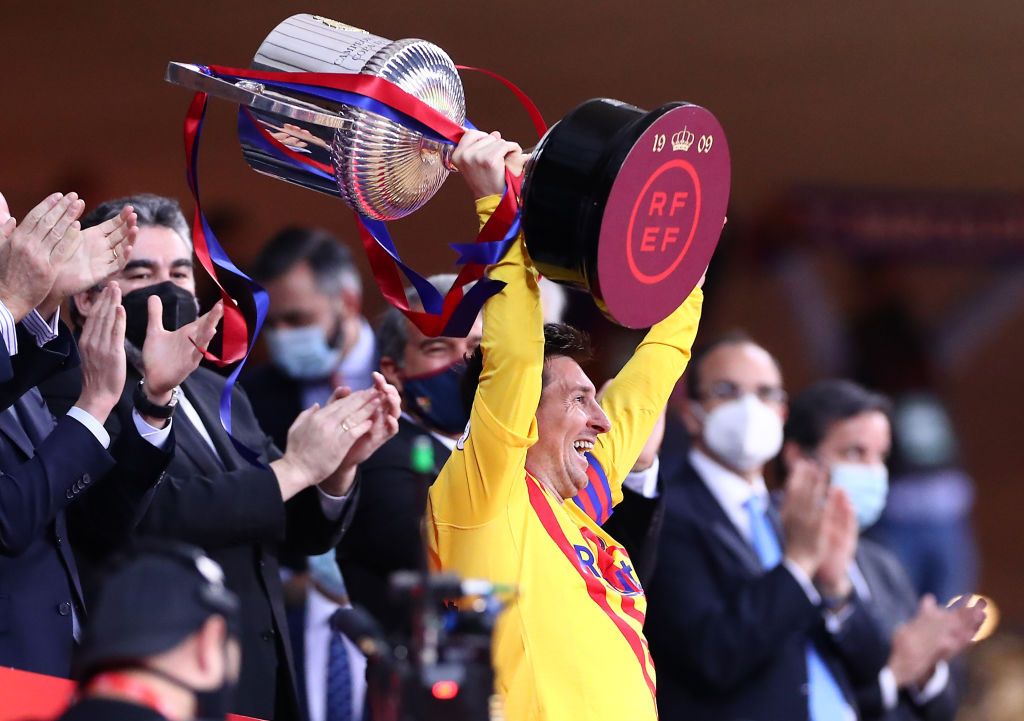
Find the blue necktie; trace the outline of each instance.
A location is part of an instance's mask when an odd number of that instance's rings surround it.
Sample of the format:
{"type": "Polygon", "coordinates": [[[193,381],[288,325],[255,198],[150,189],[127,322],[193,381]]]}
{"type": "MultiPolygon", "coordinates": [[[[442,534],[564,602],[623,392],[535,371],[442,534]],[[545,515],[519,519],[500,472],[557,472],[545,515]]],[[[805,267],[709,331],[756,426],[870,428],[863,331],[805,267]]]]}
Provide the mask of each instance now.
{"type": "Polygon", "coordinates": [[[343,636],[340,632],[332,628],[330,632],[330,638],[326,690],[326,721],[353,721],[352,702],[352,685],[351,670],[343,636]]]}
{"type": "MultiPolygon", "coordinates": [[[[809,713],[811,721],[840,721],[850,717],[849,707],[837,682],[810,640],[806,647],[806,659],[809,693],[809,713]]],[[[782,561],[782,552],[777,536],[767,514],[767,499],[755,496],[750,498],[745,505],[751,521],[751,542],[765,570],[773,568],[782,561]]]]}

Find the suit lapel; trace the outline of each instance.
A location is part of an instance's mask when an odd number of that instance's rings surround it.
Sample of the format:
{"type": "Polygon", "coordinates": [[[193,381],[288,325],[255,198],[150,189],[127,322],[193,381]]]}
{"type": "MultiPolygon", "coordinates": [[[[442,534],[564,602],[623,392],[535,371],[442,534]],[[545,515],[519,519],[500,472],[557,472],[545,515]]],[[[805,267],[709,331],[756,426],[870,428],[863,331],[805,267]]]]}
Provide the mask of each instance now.
{"type": "Polygon", "coordinates": [[[193,374],[183,385],[185,391],[200,417],[215,447],[220,460],[227,470],[234,470],[248,465],[237,452],[221,423],[219,405],[222,387],[197,374],[193,374]]]}
{"type": "Polygon", "coordinates": [[[706,524],[708,532],[717,542],[714,546],[723,548],[752,575],[759,576],[763,574],[764,570],[755,550],[741,535],[697,472],[687,462],[685,466],[687,499],[696,517],[706,524]]]}
{"type": "Polygon", "coordinates": [[[53,430],[54,422],[53,416],[37,388],[31,388],[26,394],[19,398],[15,405],[24,430],[30,439],[33,445],[37,447],[53,430]]]}
{"type": "Polygon", "coordinates": [[[226,470],[228,466],[223,455],[217,456],[220,451],[216,441],[216,432],[220,427],[219,418],[215,418],[215,424],[211,422],[202,389],[195,389],[191,376],[182,385],[183,392],[196,412],[217,448],[216,453],[200,432],[184,413],[180,413],[180,425],[175,432],[181,434],[183,442],[178,444],[177,448],[189,456],[198,467],[218,472],[226,470]]]}
{"type": "Polygon", "coordinates": [[[34,454],[34,447],[31,441],[27,435],[20,421],[15,413],[14,406],[12,406],[0,413],[0,432],[3,432],[9,439],[27,458],[31,458],[34,454]]]}

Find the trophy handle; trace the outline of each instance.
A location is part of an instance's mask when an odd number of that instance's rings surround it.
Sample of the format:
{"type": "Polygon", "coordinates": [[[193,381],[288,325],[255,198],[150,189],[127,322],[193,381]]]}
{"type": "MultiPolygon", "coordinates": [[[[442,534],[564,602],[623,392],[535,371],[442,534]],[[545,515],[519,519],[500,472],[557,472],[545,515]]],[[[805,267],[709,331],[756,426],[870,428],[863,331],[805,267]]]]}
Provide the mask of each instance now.
{"type": "Polygon", "coordinates": [[[279,115],[295,120],[335,129],[348,129],[352,122],[311,103],[298,104],[295,99],[266,89],[261,83],[244,79],[233,83],[206,74],[198,65],[175,62],[169,62],[166,71],[164,80],[196,91],[201,92],[261,111],[279,115]]]}

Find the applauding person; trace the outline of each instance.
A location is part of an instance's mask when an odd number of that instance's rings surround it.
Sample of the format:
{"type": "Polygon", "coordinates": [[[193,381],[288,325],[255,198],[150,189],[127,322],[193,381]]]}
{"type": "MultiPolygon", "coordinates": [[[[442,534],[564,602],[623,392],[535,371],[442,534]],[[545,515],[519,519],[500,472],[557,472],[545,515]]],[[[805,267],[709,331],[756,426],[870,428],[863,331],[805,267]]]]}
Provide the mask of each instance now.
{"type": "MultiPolygon", "coordinates": [[[[130,203],[138,213],[139,231],[132,258],[116,277],[124,290],[130,370],[117,409],[107,426],[113,436],[123,433],[133,412],[142,413],[150,427],[147,433],[159,434],[172,416],[177,438],[174,457],[139,526],[140,533],[173,538],[201,547],[224,568],[227,586],[240,597],[242,668],[234,712],[279,721],[303,718],[294,676],[278,561],[278,545],[283,542],[302,555],[321,554],[336,545],[348,519],[357,466],[397,431],[398,394],[377,374],[372,388],[354,392],[337,388],[322,406],[313,405],[298,416],[289,429],[283,455],[262,430],[244,393],[237,387],[232,390],[232,439],[221,424],[219,410],[225,378],[198,365],[205,339],[199,337],[205,320],[198,319],[189,228],[176,202],[159,196],[142,195],[103,204],[84,220],[86,226],[107,221],[123,203],[130,203]],[[236,441],[259,456],[259,466],[248,461],[235,445],[236,441]],[[185,378],[179,378],[178,368],[193,368],[185,378]]],[[[93,314],[94,293],[82,293],[74,301],[86,318],[93,314]]]]}

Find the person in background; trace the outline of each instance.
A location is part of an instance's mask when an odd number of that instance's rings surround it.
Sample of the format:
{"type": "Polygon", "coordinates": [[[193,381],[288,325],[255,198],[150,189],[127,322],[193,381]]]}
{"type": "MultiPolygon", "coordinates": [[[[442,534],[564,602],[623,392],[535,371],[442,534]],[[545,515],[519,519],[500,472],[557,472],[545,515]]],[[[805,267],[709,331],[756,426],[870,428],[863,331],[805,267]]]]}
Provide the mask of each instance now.
{"type": "Polygon", "coordinates": [[[276,234],[259,253],[252,266],[252,277],[265,286],[270,298],[270,306],[262,335],[270,357],[270,363],[246,368],[239,381],[247,391],[257,418],[262,426],[280,447],[285,445],[288,428],[301,411],[315,403],[325,404],[335,388],[343,385],[358,391],[372,386],[372,372],[377,369],[377,351],[373,329],[362,315],[362,283],[348,247],[325,230],[296,227],[289,227],[276,234]]]}
{"type": "MultiPolygon", "coordinates": [[[[855,561],[849,568],[854,593],[881,622],[892,639],[890,657],[876,678],[856,688],[862,718],[890,721],[952,721],[956,712],[956,698],[947,663],[965,649],[984,620],[984,606],[942,608],[930,594],[920,599],[898,559],[882,546],[862,537],[858,543],[855,561]]],[[[892,443],[889,400],[848,380],[828,380],[811,385],[792,400],[785,428],[784,463],[791,468],[804,459],[827,467],[832,487],[842,489],[851,500],[861,533],[874,525],[885,507],[888,485],[887,459],[892,443]]]]}
{"type": "Polygon", "coordinates": [[[223,569],[197,548],[180,543],[148,541],[128,552],[105,580],[74,666],[78,689],[75,700],[58,721],[216,721],[225,717],[240,670],[240,618],[238,597],[225,587],[223,569]]]}
{"type": "MultiPolygon", "coordinates": [[[[468,412],[459,388],[465,369],[465,357],[478,346],[483,329],[479,317],[465,338],[427,337],[396,308],[387,309],[377,329],[381,373],[401,393],[402,407],[398,433],[361,466],[363,484],[352,522],[338,547],[338,560],[352,603],[368,609],[389,633],[407,631],[407,611],[392,601],[389,591],[389,576],[396,571],[418,571],[425,568],[425,552],[422,540],[422,526],[428,487],[444,464],[468,420],[468,412]],[[413,452],[417,448],[429,458],[430,468],[414,469],[413,452]]],[[[447,274],[428,277],[428,281],[442,294],[446,293],[457,276],[447,274]]],[[[417,294],[412,288],[405,290],[411,307],[422,307],[417,294]]]]}
{"type": "Polygon", "coordinates": [[[778,364],[769,352],[741,333],[715,339],[693,358],[685,378],[688,401],[685,419],[693,444],[683,469],[665,480],[666,512],[653,579],[647,586],[649,601],[647,633],[658,671],[660,716],[667,721],[720,721],[727,718],[760,721],[848,721],[859,718],[856,688],[877,676],[890,654],[889,639],[866,605],[855,595],[847,570],[856,548],[856,521],[850,501],[842,490],[828,488],[827,474],[806,459],[794,463],[786,483],[786,498],[778,515],[771,507],[762,472],[782,447],[787,398],[778,364]]]}
{"type": "Polygon", "coordinates": [[[339,629],[335,618],[351,606],[333,551],[308,558],[307,572],[296,574],[290,582],[297,591],[287,602],[288,620],[300,692],[305,699],[310,721],[362,721],[365,717],[367,658],[339,629]]]}

